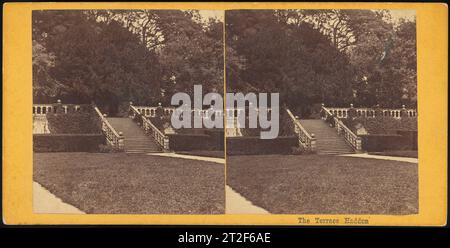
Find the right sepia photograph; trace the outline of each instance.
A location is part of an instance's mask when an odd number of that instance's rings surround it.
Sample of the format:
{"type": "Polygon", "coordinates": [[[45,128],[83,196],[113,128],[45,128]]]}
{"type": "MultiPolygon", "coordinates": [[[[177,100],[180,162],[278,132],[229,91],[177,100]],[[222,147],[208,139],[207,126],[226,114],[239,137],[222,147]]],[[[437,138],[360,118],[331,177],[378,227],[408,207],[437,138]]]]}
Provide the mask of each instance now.
{"type": "Polygon", "coordinates": [[[226,205],[225,210],[227,214],[355,214],[410,215],[419,213],[418,194],[418,153],[416,15],[415,10],[398,10],[290,9],[286,10],[230,10],[225,12],[226,106],[226,205]]]}

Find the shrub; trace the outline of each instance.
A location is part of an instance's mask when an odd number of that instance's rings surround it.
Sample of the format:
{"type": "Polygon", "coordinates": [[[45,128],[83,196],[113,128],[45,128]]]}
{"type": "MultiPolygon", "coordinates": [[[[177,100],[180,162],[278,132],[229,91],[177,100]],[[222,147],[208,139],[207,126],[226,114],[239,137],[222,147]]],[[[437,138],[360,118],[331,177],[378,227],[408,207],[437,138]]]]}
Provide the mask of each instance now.
{"type": "Polygon", "coordinates": [[[99,144],[105,144],[105,138],[103,134],[33,134],[33,150],[36,152],[96,152],[100,151],[99,144]]]}
{"type": "Polygon", "coordinates": [[[100,144],[99,147],[99,152],[104,153],[112,153],[121,152],[121,150],[108,144],[104,145],[106,144],[100,144]]]}
{"type": "Polygon", "coordinates": [[[291,148],[291,153],[294,155],[301,155],[305,153],[305,149],[301,146],[295,147],[296,146],[292,147],[291,148]]]}
{"type": "Polygon", "coordinates": [[[369,152],[380,152],[394,150],[417,150],[417,132],[415,133],[408,133],[408,135],[403,134],[387,134],[365,135],[361,135],[362,145],[362,149],[369,152]]]}
{"type": "Polygon", "coordinates": [[[292,147],[298,146],[298,138],[295,136],[282,136],[275,139],[262,139],[258,136],[251,137],[231,137],[227,138],[227,155],[239,155],[262,154],[292,154],[292,147]]]}
{"type": "Polygon", "coordinates": [[[289,116],[285,110],[282,110],[282,114],[280,116],[280,125],[279,136],[291,136],[295,135],[295,127],[293,121],[290,116],[289,116]]]}
{"type": "Polygon", "coordinates": [[[360,117],[353,119],[344,119],[342,120],[345,125],[353,131],[354,131],[356,125],[359,123],[366,129],[369,134],[394,134],[398,131],[417,131],[417,118],[404,118],[398,119],[390,117],[379,116],[375,118],[368,118],[360,117]]]}
{"type": "Polygon", "coordinates": [[[304,148],[305,147],[299,146],[295,146],[297,147],[291,147],[292,154],[295,155],[302,155],[313,154],[316,152],[313,152],[304,148]]]}
{"type": "Polygon", "coordinates": [[[258,128],[241,128],[240,130],[243,136],[249,137],[260,136],[260,134],[262,130],[260,127],[256,127],[258,128]]]}
{"type": "Polygon", "coordinates": [[[168,134],[169,140],[169,146],[171,150],[176,151],[181,151],[204,150],[223,150],[223,131],[222,135],[202,134],[168,134]]]}
{"type": "Polygon", "coordinates": [[[164,132],[165,128],[170,126],[171,124],[171,120],[170,116],[162,116],[160,117],[150,117],[148,118],[155,127],[162,132],[164,132]]]}
{"type": "Polygon", "coordinates": [[[133,120],[136,124],[137,123],[138,126],[142,126],[143,124],[142,116],[143,116],[142,114],[138,113],[136,113],[133,118],[133,120]]]}
{"type": "MultiPolygon", "coordinates": [[[[290,136],[295,135],[293,121],[288,114],[285,109],[280,109],[279,126],[279,136],[290,136]]],[[[261,131],[269,131],[268,127],[267,129],[261,128],[258,124],[257,128],[250,128],[249,125],[249,117],[246,117],[246,124],[245,122],[246,127],[245,128],[241,128],[241,132],[243,136],[260,136],[261,131]]]]}
{"type": "Polygon", "coordinates": [[[96,133],[101,133],[101,122],[97,115],[92,111],[83,112],[68,112],[67,114],[61,113],[53,113],[49,112],[46,115],[48,122],[48,128],[52,134],[67,134],[96,133]]]}
{"type": "Polygon", "coordinates": [[[211,143],[214,148],[214,150],[224,150],[224,140],[225,142],[224,135],[224,130],[222,129],[206,129],[205,132],[205,134],[209,135],[211,143]]]}
{"type": "Polygon", "coordinates": [[[174,129],[177,134],[189,134],[193,135],[200,134],[207,134],[207,128],[182,128],[178,129],[174,129]]]}
{"type": "Polygon", "coordinates": [[[328,115],[326,119],[326,121],[329,125],[331,127],[335,127],[336,123],[335,122],[335,115],[328,115]]]}
{"type": "Polygon", "coordinates": [[[118,110],[116,114],[117,117],[127,117],[131,116],[131,111],[132,111],[130,107],[129,102],[120,102],[118,106],[118,110]]]}

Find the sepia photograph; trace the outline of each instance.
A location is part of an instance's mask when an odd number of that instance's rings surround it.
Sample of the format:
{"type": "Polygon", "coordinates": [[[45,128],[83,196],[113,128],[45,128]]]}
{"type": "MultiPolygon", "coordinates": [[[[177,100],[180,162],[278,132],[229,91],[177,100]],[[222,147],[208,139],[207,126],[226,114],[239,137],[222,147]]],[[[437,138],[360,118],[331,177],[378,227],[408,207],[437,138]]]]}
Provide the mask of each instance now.
{"type": "MultiPolygon", "coordinates": [[[[222,98],[224,89],[223,26],[224,12],[219,10],[153,10],[145,9],[125,10],[33,10],[32,17],[33,124],[33,213],[96,214],[223,214],[225,210],[225,193],[224,134],[223,126],[211,129],[202,125],[193,127],[189,125],[174,127],[172,117],[181,105],[193,105],[185,101],[173,103],[172,96],[177,93],[196,99],[194,93],[195,85],[200,85],[200,92],[211,92],[216,97],[222,98]]],[[[212,106],[197,104],[183,114],[201,124],[213,118],[206,113],[212,106]]],[[[223,123],[223,108],[219,107],[214,113],[213,119],[223,123]]]]}
{"type": "Polygon", "coordinates": [[[329,227],[439,227],[447,225],[448,189],[448,43],[448,5],[440,3],[421,3],[245,2],[97,2],[34,3],[6,3],[3,7],[3,115],[2,218],[5,226],[46,226],[72,225],[82,227],[121,226],[132,229],[148,226],[156,231],[174,228],[173,233],[165,237],[158,232],[151,234],[174,245],[269,245],[288,238],[304,237],[277,226],[319,230],[329,227]],[[226,231],[242,226],[250,230],[226,231]]]}
{"type": "Polygon", "coordinates": [[[414,10],[385,10],[303,9],[263,10],[230,10],[225,12],[226,70],[227,106],[230,106],[226,129],[227,177],[226,195],[227,213],[246,214],[357,214],[410,215],[419,213],[418,196],[417,54],[416,49],[416,23],[414,10]],[[242,92],[247,95],[245,105],[239,108],[228,102],[228,92],[242,92]],[[259,118],[257,129],[250,126],[257,121],[251,114],[252,109],[270,119],[272,125],[265,125],[266,118],[259,118]],[[262,132],[275,128],[274,124],[278,124],[275,130],[277,137],[268,139],[262,138],[262,132]],[[270,104],[255,106],[254,102],[266,98],[271,95],[270,104]]]}

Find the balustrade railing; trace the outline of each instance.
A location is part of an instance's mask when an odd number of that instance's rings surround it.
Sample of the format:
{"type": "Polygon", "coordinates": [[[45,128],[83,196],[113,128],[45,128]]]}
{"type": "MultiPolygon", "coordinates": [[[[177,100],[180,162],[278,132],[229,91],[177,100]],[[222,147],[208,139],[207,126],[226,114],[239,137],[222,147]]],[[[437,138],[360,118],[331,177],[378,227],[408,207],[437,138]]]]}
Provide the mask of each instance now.
{"type": "MultiPolygon", "coordinates": [[[[136,106],[132,105],[137,111],[137,112],[146,117],[154,117],[156,116],[156,112],[159,107],[149,106],[136,106]]],[[[227,116],[234,117],[234,118],[245,113],[249,114],[247,110],[243,108],[227,108],[226,110],[227,116]]],[[[192,109],[192,111],[195,115],[199,115],[203,117],[207,117],[208,115],[207,113],[208,109],[192,109]]],[[[176,108],[172,107],[161,107],[163,110],[163,114],[167,115],[171,115],[173,112],[178,111],[176,108]]],[[[216,115],[214,116],[223,116],[223,110],[216,110],[214,114],[216,115]]],[[[268,113],[272,112],[271,111],[271,108],[267,109],[268,113]]],[[[260,111],[257,107],[255,111],[260,111]]]]}
{"type": "MultiPolygon", "coordinates": [[[[156,112],[158,108],[159,107],[145,106],[133,106],[134,108],[137,112],[138,113],[146,117],[154,117],[156,116],[156,112]]],[[[165,115],[169,115],[173,113],[175,110],[175,108],[171,107],[162,107],[163,111],[163,112],[165,115]]]]}
{"type": "Polygon", "coordinates": [[[82,105],[74,104],[62,104],[59,100],[58,103],[52,104],[33,104],[32,111],[33,116],[46,116],[47,113],[56,113],[58,108],[61,108],[62,112],[60,112],[66,114],[68,113],[70,108],[72,108],[76,111],[80,111],[82,107],[83,106],[87,104],[82,105]]]}
{"type": "Polygon", "coordinates": [[[353,149],[357,151],[361,151],[362,149],[362,142],[361,138],[352,132],[338,117],[327,108],[323,106],[322,105],[322,110],[324,113],[323,119],[326,120],[330,118],[333,118],[338,135],[343,135],[347,143],[351,145],[353,149]]]}
{"type": "MultiPolygon", "coordinates": [[[[408,109],[404,107],[402,108],[395,108],[391,109],[383,108],[378,109],[372,108],[354,108],[353,107],[354,111],[357,117],[375,118],[379,114],[385,117],[390,117],[394,118],[399,119],[403,117],[417,117],[417,109],[408,109]]],[[[353,108],[351,108],[352,107],[348,108],[325,107],[330,113],[335,115],[338,118],[348,118],[349,114],[349,110],[353,108]]]]}
{"type": "MultiPolygon", "coordinates": [[[[169,138],[150,121],[144,114],[142,110],[145,108],[140,107],[141,111],[139,111],[138,107],[136,107],[132,105],[130,105],[130,109],[132,112],[132,117],[134,117],[139,114],[141,119],[142,117],[142,127],[146,133],[147,134],[151,135],[160,146],[165,150],[169,150],[169,138]]],[[[152,107],[148,107],[149,110],[152,107]]],[[[155,113],[157,107],[155,107],[155,113]]]]}
{"type": "Polygon", "coordinates": [[[314,152],[316,148],[316,139],[314,135],[307,132],[305,128],[301,125],[300,121],[295,117],[289,109],[286,109],[287,112],[291,120],[294,125],[294,131],[296,134],[299,140],[299,144],[304,148],[309,151],[310,151],[314,152]]]}
{"type": "Polygon", "coordinates": [[[122,133],[116,131],[110,124],[106,118],[102,114],[99,109],[95,105],[94,109],[101,121],[102,125],[102,131],[104,134],[106,138],[108,143],[112,146],[120,150],[124,150],[124,138],[122,134],[122,133]]]}

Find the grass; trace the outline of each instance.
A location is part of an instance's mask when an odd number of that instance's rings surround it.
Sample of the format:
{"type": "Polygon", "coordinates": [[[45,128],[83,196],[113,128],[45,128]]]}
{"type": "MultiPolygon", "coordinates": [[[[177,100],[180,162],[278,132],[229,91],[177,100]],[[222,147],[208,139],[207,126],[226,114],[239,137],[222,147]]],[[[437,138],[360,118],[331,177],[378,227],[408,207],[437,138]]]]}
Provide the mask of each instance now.
{"type": "Polygon", "coordinates": [[[225,158],[225,155],[223,150],[210,150],[212,151],[206,150],[196,150],[192,151],[183,151],[175,152],[178,154],[189,155],[206,157],[225,158]]]}
{"type": "Polygon", "coordinates": [[[389,156],[406,157],[414,158],[418,158],[418,151],[409,150],[401,151],[403,150],[399,150],[397,151],[393,151],[375,152],[369,152],[369,154],[376,155],[389,156]]]}
{"type": "Polygon", "coordinates": [[[259,156],[232,156],[227,158],[227,184],[254,204],[263,208],[274,214],[401,214],[413,214],[418,213],[418,177],[417,164],[402,162],[383,160],[317,155],[296,156],[292,155],[261,155],[259,156]]]}
{"type": "Polygon", "coordinates": [[[119,153],[113,154],[89,153],[34,153],[33,179],[65,202],[70,204],[87,213],[104,214],[112,213],[117,214],[224,214],[224,168],[223,164],[192,160],[143,155],[119,153]]]}

